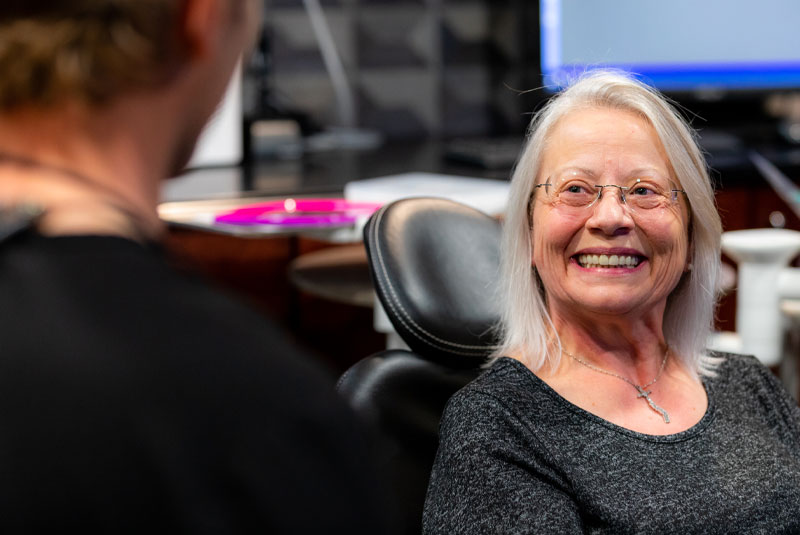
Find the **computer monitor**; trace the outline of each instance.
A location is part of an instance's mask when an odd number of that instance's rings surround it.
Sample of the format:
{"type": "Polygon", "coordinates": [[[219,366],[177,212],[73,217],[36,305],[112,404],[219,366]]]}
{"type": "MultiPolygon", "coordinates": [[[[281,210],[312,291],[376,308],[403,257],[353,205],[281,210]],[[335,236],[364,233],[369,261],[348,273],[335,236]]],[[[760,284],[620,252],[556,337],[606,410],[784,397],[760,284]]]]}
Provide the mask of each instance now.
{"type": "Polygon", "coordinates": [[[733,92],[746,92],[800,88],[800,0],[540,0],[541,65],[545,88],[552,90],[561,88],[577,75],[591,68],[612,67],[632,72],[644,81],[667,93],[689,93],[712,96],[733,92]]]}

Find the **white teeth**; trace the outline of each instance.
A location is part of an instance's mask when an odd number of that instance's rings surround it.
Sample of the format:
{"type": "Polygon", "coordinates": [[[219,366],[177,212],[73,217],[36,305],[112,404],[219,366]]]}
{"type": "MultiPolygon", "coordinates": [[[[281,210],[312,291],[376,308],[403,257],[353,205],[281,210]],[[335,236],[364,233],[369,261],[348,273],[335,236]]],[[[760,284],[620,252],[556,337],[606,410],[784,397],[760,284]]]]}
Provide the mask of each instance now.
{"type": "Polygon", "coordinates": [[[617,255],[608,255],[583,254],[576,257],[581,266],[589,268],[596,267],[623,267],[632,268],[637,266],[640,262],[639,257],[635,256],[617,255]]]}

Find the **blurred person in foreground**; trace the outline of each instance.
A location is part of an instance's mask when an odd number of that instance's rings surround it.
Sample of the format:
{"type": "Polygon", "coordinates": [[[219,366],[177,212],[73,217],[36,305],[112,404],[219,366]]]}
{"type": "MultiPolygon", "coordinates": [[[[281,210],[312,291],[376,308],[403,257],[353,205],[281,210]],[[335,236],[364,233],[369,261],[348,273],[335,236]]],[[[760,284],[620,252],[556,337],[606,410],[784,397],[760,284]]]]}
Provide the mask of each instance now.
{"type": "Polygon", "coordinates": [[[705,346],[712,326],[719,261],[721,226],[705,162],[688,125],[658,92],[618,73],[602,71],[584,76],[552,100],[536,116],[514,174],[502,250],[504,294],[503,339],[487,372],[451,398],[440,427],[440,447],[432,474],[424,516],[425,534],[495,533],[800,533],[800,409],[774,376],[753,357],[711,352],[705,346]]]}
{"type": "Polygon", "coordinates": [[[261,15],[260,0],[4,0],[0,5],[0,389],[0,527],[1,532],[78,529],[81,533],[159,532],[382,533],[382,506],[359,430],[347,408],[335,397],[332,382],[255,313],[197,282],[180,277],[168,268],[158,243],[164,231],[155,211],[162,179],[180,172],[193,150],[196,139],[221,98],[238,61],[256,35],[261,15]]]}

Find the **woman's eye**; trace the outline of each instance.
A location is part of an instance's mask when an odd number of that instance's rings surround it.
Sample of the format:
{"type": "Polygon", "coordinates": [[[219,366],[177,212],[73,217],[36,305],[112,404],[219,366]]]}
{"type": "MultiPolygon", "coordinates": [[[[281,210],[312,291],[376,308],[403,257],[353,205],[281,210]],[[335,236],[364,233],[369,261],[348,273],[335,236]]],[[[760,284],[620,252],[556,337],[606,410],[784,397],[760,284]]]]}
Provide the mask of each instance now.
{"type": "Polygon", "coordinates": [[[590,191],[588,185],[581,183],[571,183],[566,185],[562,190],[562,192],[570,194],[585,194],[590,191]]]}
{"type": "Polygon", "coordinates": [[[656,190],[650,187],[642,185],[640,185],[631,189],[632,195],[643,196],[653,195],[657,193],[656,190]]]}

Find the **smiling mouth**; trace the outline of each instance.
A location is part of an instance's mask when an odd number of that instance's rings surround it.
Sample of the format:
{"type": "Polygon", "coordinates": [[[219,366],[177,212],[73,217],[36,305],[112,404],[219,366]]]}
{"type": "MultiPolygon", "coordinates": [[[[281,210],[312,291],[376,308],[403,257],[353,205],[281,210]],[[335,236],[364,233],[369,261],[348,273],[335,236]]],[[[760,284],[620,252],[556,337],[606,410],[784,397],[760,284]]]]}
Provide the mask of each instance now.
{"type": "Polygon", "coordinates": [[[580,254],[575,256],[576,261],[581,267],[588,268],[636,268],[644,259],[644,257],[633,255],[580,254]]]}

